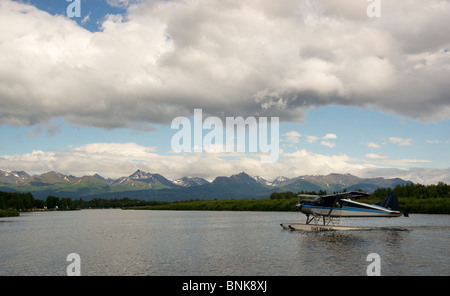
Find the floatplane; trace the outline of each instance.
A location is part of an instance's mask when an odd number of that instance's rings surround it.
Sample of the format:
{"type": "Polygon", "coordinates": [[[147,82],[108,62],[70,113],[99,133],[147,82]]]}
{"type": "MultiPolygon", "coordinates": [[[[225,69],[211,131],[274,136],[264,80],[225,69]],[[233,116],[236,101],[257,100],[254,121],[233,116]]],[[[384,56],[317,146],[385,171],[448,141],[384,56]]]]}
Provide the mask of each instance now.
{"type": "Polygon", "coordinates": [[[281,226],[285,229],[308,231],[341,230],[364,230],[372,228],[346,226],[340,226],[340,218],[345,217],[399,217],[402,215],[399,208],[398,199],[395,193],[391,191],[379,204],[369,204],[357,202],[353,200],[370,196],[370,194],[358,191],[347,192],[327,195],[306,195],[302,194],[298,195],[299,201],[296,205],[300,212],[306,215],[306,224],[298,223],[282,223],[281,226]],[[301,201],[300,198],[308,198],[301,201]]]}

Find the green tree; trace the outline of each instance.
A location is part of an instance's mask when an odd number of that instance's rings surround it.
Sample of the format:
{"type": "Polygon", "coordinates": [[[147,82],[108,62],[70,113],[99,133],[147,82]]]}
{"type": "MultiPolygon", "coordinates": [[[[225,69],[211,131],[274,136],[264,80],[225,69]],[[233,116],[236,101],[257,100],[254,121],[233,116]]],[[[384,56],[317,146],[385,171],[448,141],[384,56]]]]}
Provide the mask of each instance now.
{"type": "Polygon", "coordinates": [[[49,195],[46,200],[46,204],[48,209],[52,209],[58,207],[59,209],[60,205],[60,201],[59,198],[51,195],[49,195]]]}

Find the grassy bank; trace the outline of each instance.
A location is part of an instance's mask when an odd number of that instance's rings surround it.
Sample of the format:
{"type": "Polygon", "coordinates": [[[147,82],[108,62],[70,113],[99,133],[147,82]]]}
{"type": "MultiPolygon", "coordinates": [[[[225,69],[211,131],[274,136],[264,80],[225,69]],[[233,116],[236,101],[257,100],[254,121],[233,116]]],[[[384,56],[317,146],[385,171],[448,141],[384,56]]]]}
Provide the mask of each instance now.
{"type": "Polygon", "coordinates": [[[410,198],[399,198],[399,206],[402,211],[408,210],[411,213],[436,214],[450,214],[450,198],[430,198],[426,199],[410,198]]]}
{"type": "Polygon", "coordinates": [[[196,200],[172,202],[161,202],[160,204],[138,207],[130,207],[126,209],[152,210],[194,210],[217,211],[297,211],[296,207],[297,199],[281,199],[277,200],[265,199],[230,199],[228,200],[196,200]]]}
{"type": "MultiPolygon", "coordinates": [[[[295,206],[298,202],[298,198],[288,198],[284,199],[240,199],[218,200],[196,200],[172,202],[156,202],[152,205],[131,207],[125,209],[147,210],[194,210],[217,211],[298,211],[295,206]]],[[[411,198],[399,198],[399,203],[401,211],[407,210],[410,213],[437,214],[450,214],[450,198],[429,198],[425,199],[411,198]]],[[[358,201],[372,204],[380,202],[378,199],[367,199],[358,201]]]]}
{"type": "Polygon", "coordinates": [[[19,216],[20,214],[21,213],[17,210],[0,210],[0,217],[8,217],[19,216]]]}
{"type": "MultiPolygon", "coordinates": [[[[403,211],[407,211],[410,213],[435,214],[450,214],[450,198],[445,197],[443,198],[427,198],[423,199],[412,197],[398,197],[400,210],[403,211]]],[[[370,204],[374,204],[380,202],[380,200],[375,198],[368,199],[362,199],[357,202],[362,202],[370,204]]]]}

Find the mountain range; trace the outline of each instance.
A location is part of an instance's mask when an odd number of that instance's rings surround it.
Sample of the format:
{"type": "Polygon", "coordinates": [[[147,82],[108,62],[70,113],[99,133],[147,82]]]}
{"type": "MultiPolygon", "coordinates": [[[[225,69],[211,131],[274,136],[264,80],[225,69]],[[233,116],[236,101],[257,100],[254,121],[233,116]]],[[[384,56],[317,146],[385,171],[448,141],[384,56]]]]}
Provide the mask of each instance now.
{"type": "Polygon", "coordinates": [[[196,199],[268,198],[272,192],[290,191],[294,192],[305,191],[325,191],[329,193],[345,190],[354,190],[359,189],[369,193],[381,187],[394,187],[398,185],[404,185],[412,182],[397,178],[390,179],[380,178],[362,178],[349,174],[307,175],[294,178],[289,178],[281,176],[269,181],[257,176],[253,177],[244,172],[230,176],[218,176],[211,182],[199,177],[185,177],[175,180],[170,180],[157,173],[149,173],[139,170],[130,175],[114,179],[103,177],[97,174],[90,176],[77,177],[52,171],[38,175],[31,175],[23,171],[6,171],[0,170],[0,191],[25,192],[31,192],[35,198],[46,199],[48,195],[88,200],[95,198],[103,198],[107,199],[128,197],[132,199],[151,200],[165,200],[170,201],[196,199]]]}

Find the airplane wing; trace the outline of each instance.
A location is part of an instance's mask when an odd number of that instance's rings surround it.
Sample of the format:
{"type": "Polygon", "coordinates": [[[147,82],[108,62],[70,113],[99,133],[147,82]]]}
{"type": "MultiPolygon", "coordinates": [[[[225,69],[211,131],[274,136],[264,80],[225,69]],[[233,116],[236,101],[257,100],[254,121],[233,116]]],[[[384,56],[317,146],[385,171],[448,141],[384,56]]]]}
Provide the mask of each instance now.
{"type": "Polygon", "coordinates": [[[370,196],[370,194],[364,192],[356,191],[352,191],[350,192],[346,192],[333,194],[325,195],[312,195],[302,194],[298,195],[299,197],[308,198],[319,198],[323,200],[334,200],[336,201],[341,199],[348,198],[356,199],[370,196]]]}
{"type": "Polygon", "coordinates": [[[340,193],[333,195],[331,195],[329,196],[336,197],[339,199],[348,198],[356,199],[361,198],[368,197],[371,195],[369,194],[364,192],[358,191],[353,191],[349,192],[340,193]]]}

